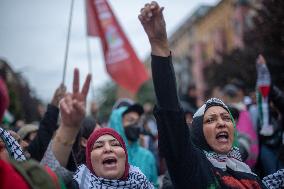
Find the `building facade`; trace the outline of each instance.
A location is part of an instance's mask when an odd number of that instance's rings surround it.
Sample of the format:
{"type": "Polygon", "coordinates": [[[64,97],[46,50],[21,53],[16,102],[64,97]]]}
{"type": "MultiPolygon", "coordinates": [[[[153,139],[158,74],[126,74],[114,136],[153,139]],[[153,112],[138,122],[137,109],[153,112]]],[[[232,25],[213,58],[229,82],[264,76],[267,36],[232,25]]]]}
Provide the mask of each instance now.
{"type": "MultiPolygon", "coordinates": [[[[206,88],[206,84],[204,81],[203,70],[205,66],[213,62],[221,62],[223,55],[237,48],[243,48],[244,45],[243,40],[243,35],[247,28],[253,27],[252,23],[253,9],[252,4],[255,4],[255,1],[243,0],[221,0],[214,6],[210,6],[202,5],[183,23],[180,26],[169,38],[173,59],[178,85],[179,92],[182,94],[187,92],[187,86],[193,83],[195,84],[197,90],[198,104],[201,105],[204,101],[204,95],[206,88]]],[[[147,58],[146,64],[149,64],[151,58],[147,58]]]]}

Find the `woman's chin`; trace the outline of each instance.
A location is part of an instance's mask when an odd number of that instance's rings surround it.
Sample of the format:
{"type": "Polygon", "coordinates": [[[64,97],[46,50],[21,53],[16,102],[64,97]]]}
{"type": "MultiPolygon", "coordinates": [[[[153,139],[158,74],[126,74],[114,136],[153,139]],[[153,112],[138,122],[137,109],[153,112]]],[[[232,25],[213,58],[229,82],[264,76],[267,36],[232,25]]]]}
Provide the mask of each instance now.
{"type": "Polygon", "coordinates": [[[227,146],[218,146],[217,148],[213,149],[214,151],[220,154],[226,154],[230,152],[232,146],[230,145],[231,146],[225,145],[227,146]]]}

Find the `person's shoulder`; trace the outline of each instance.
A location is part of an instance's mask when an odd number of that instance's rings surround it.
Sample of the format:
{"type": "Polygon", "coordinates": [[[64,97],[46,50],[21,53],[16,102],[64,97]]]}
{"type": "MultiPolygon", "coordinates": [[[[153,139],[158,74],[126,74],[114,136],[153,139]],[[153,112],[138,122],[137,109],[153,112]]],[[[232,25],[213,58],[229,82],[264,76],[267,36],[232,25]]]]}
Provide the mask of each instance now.
{"type": "Polygon", "coordinates": [[[154,157],[153,153],[149,150],[141,146],[139,146],[139,152],[144,154],[144,156],[150,159],[150,158],[153,159],[154,159],[154,157]]]}

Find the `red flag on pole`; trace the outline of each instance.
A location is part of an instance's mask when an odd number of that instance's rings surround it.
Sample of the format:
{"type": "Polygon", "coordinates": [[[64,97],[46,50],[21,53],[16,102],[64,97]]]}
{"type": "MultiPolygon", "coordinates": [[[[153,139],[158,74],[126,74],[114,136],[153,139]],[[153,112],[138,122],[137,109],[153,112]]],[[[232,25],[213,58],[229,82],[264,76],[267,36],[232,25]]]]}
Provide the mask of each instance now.
{"type": "Polygon", "coordinates": [[[107,1],[108,0],[87,0],[87,27],[88,35],[93,36],[98,36],[101,38],[106,66],[107,71],[116,83],[130,92],[135,94],[143,83],[149,78],[148,74],[144,66],[140,61],[134,51],[121,28],[118,22],[107,1]]]}

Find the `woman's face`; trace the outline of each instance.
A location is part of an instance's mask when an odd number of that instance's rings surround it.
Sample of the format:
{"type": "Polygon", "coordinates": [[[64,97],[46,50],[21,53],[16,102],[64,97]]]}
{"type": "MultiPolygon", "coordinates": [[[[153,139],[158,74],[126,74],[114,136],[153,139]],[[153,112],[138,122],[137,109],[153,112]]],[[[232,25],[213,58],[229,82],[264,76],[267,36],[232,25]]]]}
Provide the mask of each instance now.
{"type": "Polygon", "coordinates": [[[207,142],[209,145],[215,152],[224,154],[229,152],[232,146],[234,138],[234,127],[229,113],[223,108],[219,106],[212,106],[205,112],[203,122],[203,132],[207,142]]]}
{"type": "Polygon", "coordinates": [[[97,139],[93,146],[93,148],[91,152],[91,159],[92,167],[95,173],[98,177],[100,177],[108,179],[120,179],[123,175],[125,171],[126,154],[119,141],[112,136],[105,134],[107,135],[103,135],[97,139]]]}

